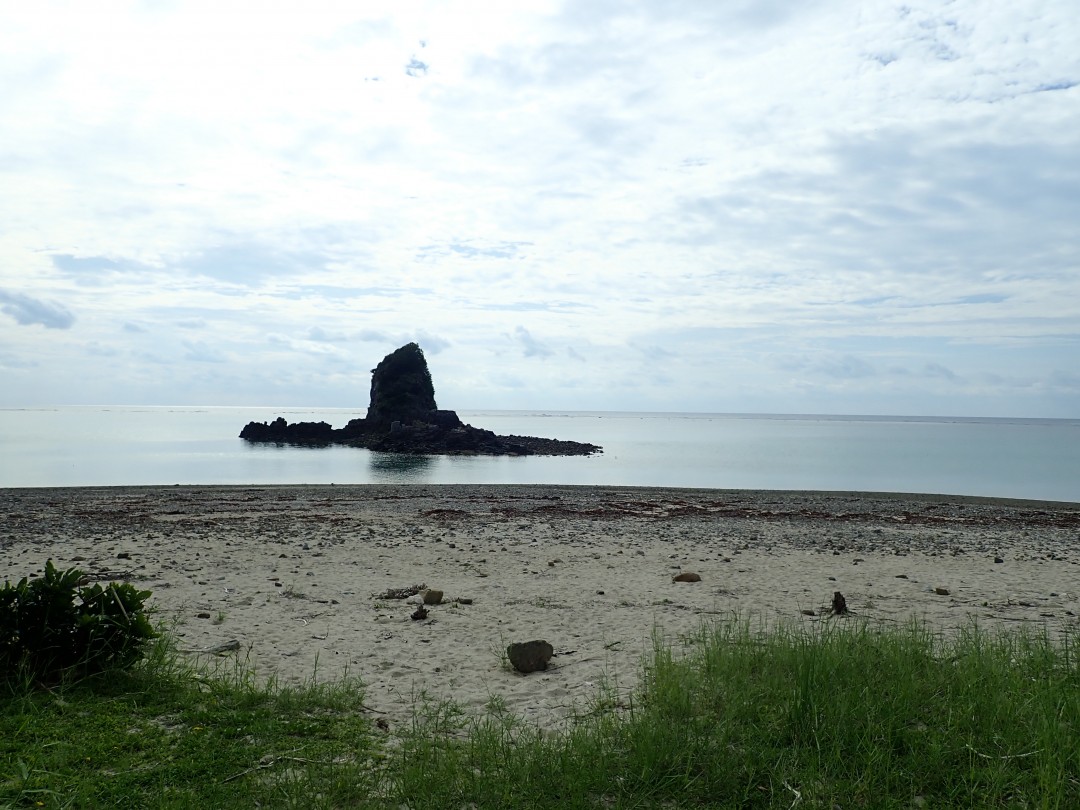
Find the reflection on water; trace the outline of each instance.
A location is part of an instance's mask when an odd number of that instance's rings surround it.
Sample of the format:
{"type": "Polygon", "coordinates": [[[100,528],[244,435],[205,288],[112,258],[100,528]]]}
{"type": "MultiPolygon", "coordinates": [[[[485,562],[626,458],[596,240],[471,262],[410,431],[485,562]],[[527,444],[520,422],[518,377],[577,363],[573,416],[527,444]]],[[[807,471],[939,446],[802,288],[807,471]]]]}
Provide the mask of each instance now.
{"type": "Polygon", "coordinates": [[[438,458],[429,456],[389,453],[369,452],[369,465],[373,480],[380,483],[421,482],[426,481],[428,476],[438,458]]]}

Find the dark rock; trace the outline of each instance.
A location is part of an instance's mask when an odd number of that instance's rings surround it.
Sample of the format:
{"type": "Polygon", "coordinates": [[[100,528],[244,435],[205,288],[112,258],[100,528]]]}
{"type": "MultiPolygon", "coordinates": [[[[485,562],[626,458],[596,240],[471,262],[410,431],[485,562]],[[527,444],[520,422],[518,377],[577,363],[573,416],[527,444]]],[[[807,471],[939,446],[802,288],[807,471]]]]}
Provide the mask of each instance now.
{"type": "Polygon", "coordinates": [[[428,589],[423,592],[423,602],[427,605],[437,605],[441,603],[444,595],[442,590],[432,589],[428,589]]]}
{"type": "Polygon", "coordinates": [[[700,582],[702,577],[698,574],[693,572],[683,572],[676,575],[672,578],[672,582],[684,582],[688,583],[693,582],[700,582]]]}
{"type": "Polygon", "coordinates": [[[544,640],[533,640],[535,641],[511,643],[507,648],[507,656],[512,666],[518,671],[524,673],[546,670],[548,662],[554,653],[552,645],[544,640]]]}
{"type": "Polygon", "coordinates": [[[1004,563],[1004,559],[1000,556],[996,556],[994,559],[994,564],[999,564],[1004,563]]]}
{"type": "Polygon", "coordinates": [[[373,369],[367,418],[368,429],[377,432],[389,432],[394,422],[400,422],[402,427],[416,422],[431,423],[431,416],[437,409],[432,381],[424,355],[418,344],[409,343],[388,355],[373,369]]]}
{"type": "Polygon", "coordinates": [[[950,595],[950,591],[946,588],[942,587],[935,587],[934,592],[937,595],[946,596],[950,595]]]}
{"type": "Polygon", "coordinates": [[[333,441],[335,432],[331,425],[325,422],[302,422],[289,424],[283,417],[279,417],[271,423],[250,422],[241,432],[240,438],[256,442],[266,442],[296,444],[328,444],[333,441]]]}
{"type": "Polygon", "coordinates": [[[419,605],[416,610],[412,613],[410,618],[415,621],[426,619],[428,616],[428,612],[424,606],[425,605],[419,605]]]}
{"type": "Polygon", "coordinates": [[[845,598],[841,592],[837,591],[834,594],[832,602],[831,611],[833,615],[846,615],[850,612],[845,598]]]}
{"type": "Polygon", "coordinates": [[[343,428],[337,429],[324,422],[289,423],[281,416],[270,423],[251,422],[243,428],[239,437],[248,441],[308,445],[345,444],[378,452],[418,455],[505,455],[516,456],[539,455],[588,455],[603,451],[599,446],[586,443],[534,437],[504,436],[463,423],[454,411],[437,409],[431,377],[422,351],[416,343],[410,343],[387,355],[372,372],[371,399],[366,418],[351,419],[343,428]]]}

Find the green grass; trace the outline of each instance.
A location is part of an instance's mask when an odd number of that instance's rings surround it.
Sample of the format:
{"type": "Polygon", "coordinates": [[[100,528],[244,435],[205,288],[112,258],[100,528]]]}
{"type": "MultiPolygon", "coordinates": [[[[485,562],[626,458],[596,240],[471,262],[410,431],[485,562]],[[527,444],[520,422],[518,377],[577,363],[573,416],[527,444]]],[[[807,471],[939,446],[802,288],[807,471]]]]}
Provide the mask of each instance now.
{"type": "Polygon", "coordinates": [[[146,807],[740,807],[797,808],[1080,807],[1080,650],[1075,632],[1054,640],[1035,628],[995,634],[972,628],[946,638],[920,625],[889,629],[841,619],[807,628],[782,624],[765,628],[736,620],[707,626],[690,638],[657,641],[643,668],[642,687],[629,698],[605,688],[578,721],[559,734],[544,734],[510,715],[496,698],[485,716],[470,719],[451,703],[421,705],[410,728],[391,738],[372,728],[357,683],[297,688],[259,687],[240,668],[226,678],[198,676],[165,651],[131,673],[40,692],[16,684],[0,697],[0,806],[146,807]]]}
{"type": "Polygon", "coordinates": [[[113,672],[46,691],[9,680],[0,696],[0,806],[165,808],[268,807],[336,807],[365,801],[370,787],[374,749],[358,684],[346,682],[290,688],[257,682],[240,666],[210,675],[182,664],[164,641],[131,672],[113,672]]]}

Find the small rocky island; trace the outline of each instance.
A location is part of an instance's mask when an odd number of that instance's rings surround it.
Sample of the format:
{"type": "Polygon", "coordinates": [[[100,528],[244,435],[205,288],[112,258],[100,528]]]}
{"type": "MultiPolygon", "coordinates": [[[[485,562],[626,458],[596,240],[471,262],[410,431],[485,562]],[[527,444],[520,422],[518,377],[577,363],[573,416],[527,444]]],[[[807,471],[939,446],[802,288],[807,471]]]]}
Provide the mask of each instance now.
{"type": "Polygon", "coordinates": [[[376,451],[417,455],[503,455],[518,456],[537,455],[560,456],[585,455],[602,452],[602,447],[588,443],[522,436],[503,436],[463,423],[454,411],[438,409],[435,399],[433,382],[422,350],[416,343],[410,343],[387,355],[372,372],[370,402],[366,417],[351,420],[343,428],[335,428],[325,422],[300,422],[291,424],[281,417],[271,422],[249,422],[242,431],[239,437],[251,442],[281,443],[307,445],[342,444],[376,451]]]}

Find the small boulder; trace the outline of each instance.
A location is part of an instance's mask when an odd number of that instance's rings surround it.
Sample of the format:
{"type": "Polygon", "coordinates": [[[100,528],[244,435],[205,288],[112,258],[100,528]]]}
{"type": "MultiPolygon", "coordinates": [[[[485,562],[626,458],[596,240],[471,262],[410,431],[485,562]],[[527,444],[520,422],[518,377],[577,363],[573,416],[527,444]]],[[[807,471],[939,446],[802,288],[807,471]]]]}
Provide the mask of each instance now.
{"type": "Polygon", "coordinates": [[[834,594],[832,602],[831,611],[833,615],[846,615],[850,612],[846,602],[846,599],[842,593],[837,590],[834,594]]]}
{"type": "Polygon", "coordinates": [[[506,650],[509,661],[516,670],[523,673],[546,670],[548,662],[554,654],[553,646],[546,641],[540,640],[511,643],[506,650]]]}
{"type": "Polygon", "coordinates": [[[423,593],[423,603],[427,605],[437,605],[442,602],[444,594],[442,590],[432,589],[426,589],[423,593]]]}
{"type": "Polygon", "coordinates": [[[934,588],[934,594],[942,596],[947,596],[951,594],[948,588],[938,586],[934,588]]]}
{"type": "Polygon", "coordinates": [[[700,582],[702,577],[698,574],[693,572],[683,572],[676,575],[672,578],[672,582],[700,582]]]}

